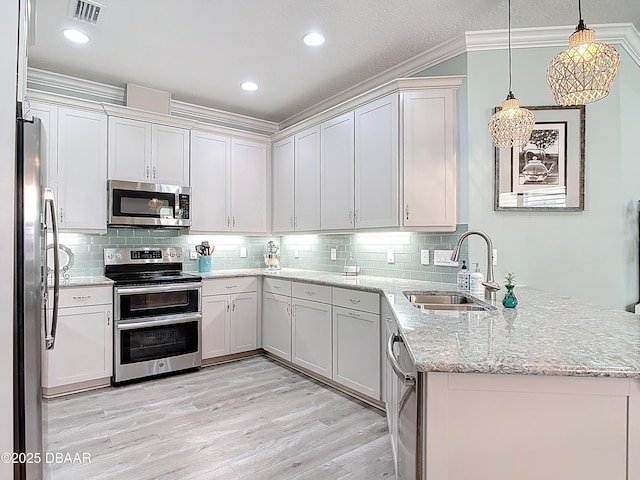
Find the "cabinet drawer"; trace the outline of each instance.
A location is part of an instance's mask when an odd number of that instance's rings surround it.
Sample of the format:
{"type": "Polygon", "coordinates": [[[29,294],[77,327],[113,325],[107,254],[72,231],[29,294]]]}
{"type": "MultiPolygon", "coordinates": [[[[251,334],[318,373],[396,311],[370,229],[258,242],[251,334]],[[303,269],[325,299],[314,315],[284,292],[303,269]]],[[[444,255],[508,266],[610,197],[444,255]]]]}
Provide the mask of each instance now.
{"type": "Polygon", "coordinates": [[[332,287],[307,283],[296,282],[292,282],[292,287],[291,297],[331,304],[332,296],[332,287]]]}
{"type": "Polygon", "coordinates": [[[292,286],[292,282],[289,280],[284,280],[273,278],[265,278],[263,285],[264,292],[268,292],[287,296],[291,296],[292,286]]]}
{"type": "MultiPolygon", "coordinates": [[[[83,287],[61,288],[59,291],[59,308],[75,307],[91,305],[111,304],[113,296],[113,288],[110,286],[90,287],[83,287]]],[[[49,305],[53,306],[53,290],[50,288],[49,299],[50,297],[49,305]]]]}
{"type": "Polygon", "coordinates": [[[379,313],[379,294],[374,293],[342,288],[333,287],[333,305],[373,313],[379,313]]]}
{"type": "Polygon", "coordinates": [[[232,278],[209,279],[203,279],[202,295],[204,296],[226,294],[231,294],[245,292],[252,292],[257,290],[257,279],[254,277],[230,277],[232,278]]]}

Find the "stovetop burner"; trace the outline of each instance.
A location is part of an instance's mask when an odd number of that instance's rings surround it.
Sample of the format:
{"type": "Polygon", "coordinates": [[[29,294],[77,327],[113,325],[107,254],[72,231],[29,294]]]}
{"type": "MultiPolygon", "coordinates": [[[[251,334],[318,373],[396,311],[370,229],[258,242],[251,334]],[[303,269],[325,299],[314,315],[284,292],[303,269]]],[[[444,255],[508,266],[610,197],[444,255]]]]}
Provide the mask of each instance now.
{"type": "Polygon", "coordinates": [[[116,286],[150,285],[154,284],[173,283],[198,282],[202,280],[202,276],[182,272],[182,247],[148,248],[104,248],[105,276],[113,280],[116,286]]]}

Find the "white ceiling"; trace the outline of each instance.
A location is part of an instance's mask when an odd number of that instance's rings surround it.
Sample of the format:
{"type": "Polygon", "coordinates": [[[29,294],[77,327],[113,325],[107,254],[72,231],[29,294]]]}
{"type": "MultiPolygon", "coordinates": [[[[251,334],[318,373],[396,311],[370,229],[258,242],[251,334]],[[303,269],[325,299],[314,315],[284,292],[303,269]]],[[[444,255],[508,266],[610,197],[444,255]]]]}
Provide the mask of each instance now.
{"type": "MultiPolygon", "coordinates": [[[[70,0],[37,0],[36,44],[29,50],[29,66],[121,87],[131,83],[171,92],[174,99],[279,123],[345,90],[465,32],[507,28],[507,0],[99,0],[104,7],[97,26],[80,24],[67,16],[70,0]],[[63,38],[61,30],[72,25],[80,27],[92,38],[87,45],[74,45],[63,38]],[[302,44],[302,36],[312,30],[322,31],[326,38],[324,46],[312,48],[302,44]],[[245,92],[238,87],[244,80],[253,80],[261,86],[257,92],[245,92]]],[[[575,26],[578,20],[578,0],[512,0],[512,28],[568,25],[575,26]]],[[[631,22],[640,30],[640,0],[584,0],[581,6],[586,25],[631,22]]]]}

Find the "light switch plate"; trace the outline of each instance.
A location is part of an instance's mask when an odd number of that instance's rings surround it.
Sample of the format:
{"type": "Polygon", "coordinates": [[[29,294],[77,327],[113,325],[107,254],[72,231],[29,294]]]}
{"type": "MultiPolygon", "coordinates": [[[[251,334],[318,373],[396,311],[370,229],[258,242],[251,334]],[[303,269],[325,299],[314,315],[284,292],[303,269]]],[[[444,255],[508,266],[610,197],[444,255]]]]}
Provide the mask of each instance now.
{"type": "Polygon", "coordinates": [[[458,266],[458,262],[451,261],[451,256],[454,252],[451,250],[434,250],[434,265],[439,266],[458,266]]]}
{"type": "Polygon", "coordinates": [[[294,258],[299,258],[299,252],[298,248],[295,248],[294,251],[294,258]]]}
{"type": "Polygon", "coordinates": [[[336,248],[331,248],[330,252],[331,256],[330,258],[335,261],[337,258],[337,252],[336,248]]]}
{"type": "Polygon", "coordinates": [[[420,263],[423,265],[429,265],[429,250],[421,250],[421,257],[420,263]]]}
{"type": "Polygon", "coordinates": [[[241,247],[240,250],[240,257],[242,258],[246,258],[247,256],[247,251],[246,247],[241,247]]]}
{"type": "Polygon", "coordinates": [[[387,263],[391,264],[395,263],[395,253],[393,249],[389,249],[388,251],[387,249],[387,263]]]}
{"type": "Polygon", "coordinates": [[[195,249],[195,246],[192,246],[189,250],[189,258],[192,260],[196,260],[197,258],[197,253],[195,249]]]}

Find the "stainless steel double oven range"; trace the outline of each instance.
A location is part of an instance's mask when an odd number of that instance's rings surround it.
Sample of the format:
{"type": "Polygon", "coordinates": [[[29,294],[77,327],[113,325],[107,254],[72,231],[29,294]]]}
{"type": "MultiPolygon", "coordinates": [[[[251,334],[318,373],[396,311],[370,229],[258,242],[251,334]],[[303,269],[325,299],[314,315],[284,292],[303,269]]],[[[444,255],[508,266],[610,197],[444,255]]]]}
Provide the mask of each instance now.
{"type": "Polygon", "coordinates": [[[188,369],[201,367],[201,277],[182,272],[183,253],[180,247],[159,248],[104,248],[105,275],[114,281],[114,358],[113,383],[117,384],[133,380],[188,369]]]}

